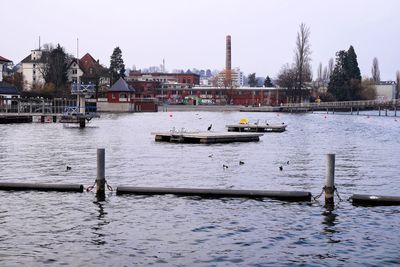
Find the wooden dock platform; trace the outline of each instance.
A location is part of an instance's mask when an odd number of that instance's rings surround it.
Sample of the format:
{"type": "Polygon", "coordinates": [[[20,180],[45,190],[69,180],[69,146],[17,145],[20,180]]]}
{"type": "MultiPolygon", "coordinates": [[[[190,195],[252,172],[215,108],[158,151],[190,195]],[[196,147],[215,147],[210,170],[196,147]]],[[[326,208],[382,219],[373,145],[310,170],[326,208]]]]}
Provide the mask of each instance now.
{"type": "Polygon", "coordinates": [[[232,125],[226,125],[226,129],[227,127],[229,132],[284,132],[286,129],[287,125],[283,124],[270,124],[272,125],[267,124],[263,124],[259,125],[255,124],[234,124],[232,125]]]}
{"type": "Polygon", "coordinates": [[[188,132],[171,131],[167,132],[159,132],[153,133],[155,136],[155,141],[164,142],[187,143],[200,143],[204,144],[219,143],[242,142],[248,142],[259,141],[259,137],[263,135],[262,133],[243,133],[221,132],[213,132],[209,131],[205,132],[188,132]]]}

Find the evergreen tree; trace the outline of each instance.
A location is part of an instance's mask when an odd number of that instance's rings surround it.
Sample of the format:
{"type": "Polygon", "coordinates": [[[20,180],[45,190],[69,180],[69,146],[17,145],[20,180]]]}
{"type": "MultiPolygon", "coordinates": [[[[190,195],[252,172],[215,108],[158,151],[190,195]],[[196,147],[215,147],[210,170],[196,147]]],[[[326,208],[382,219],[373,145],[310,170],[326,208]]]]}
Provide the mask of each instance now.
{"type": "Polygon", "coordinates": [[[337,52],[337,55],[335,67],[331,75],[330,80],[328,87],[328,92],[332,94],[338,101],[348,101],[357,100],[361,99],[361,93],[362,89],[361,84],[361,75],[357,60],[357,56],[352,45],[348,51],[341,51],[337,52]]]}
{"type": "Polygon", "coordinates": [[[67,76],[67,56],[65,52],[63,46],[62,48],[59,43],[56,48],[51,50],[48,59],[47,63],[43,70],[43,76],[48,87],[54,87],[57,94],[61,94],[63,89],[64,89],[68,79],[67,76]]]}
{"type": "Polygon", "coordinates": [[[120,48],[118,47],[116,47],[113,51],[112,56],[111,54],[110,64],[111,80],[111,84],[115,83],[120,77],[125,78],[125,67],[124,62],[122,56],[122,52],[120,48]]]}
{"type": "Polygon", "coordinates": [[[256,76],[256,73],[251,73],[253,74],[249,74],[248,77],[248,83],[250,87],[255,87],[259,84],[258,83],[256,76]]]}
{"type": "Polygon", "coordinates": [[[348,75],[348,78],[351,79],[361,80],[361,76],[359,67],[358,66],[357,56],[353,47],[351,45],[347,52],[346,67],[348,75]]]}
{"type": "Polygon", "coordinates": [[[269,76],[267,76],[264,82],[264,86],[267,87],[273,87],[273,85],[269,76]]]}
{"type": "Polygon", "coordinates": [[[330,81],[328,85],[328,92],[334,96],[336,100],[341,101],[342,101],[346,100],[347,96],[347,91],[346,86],[347,80],[345,66],[347,52],[343,50],[336,52],[336,63],[330,78],[330,81]]]}

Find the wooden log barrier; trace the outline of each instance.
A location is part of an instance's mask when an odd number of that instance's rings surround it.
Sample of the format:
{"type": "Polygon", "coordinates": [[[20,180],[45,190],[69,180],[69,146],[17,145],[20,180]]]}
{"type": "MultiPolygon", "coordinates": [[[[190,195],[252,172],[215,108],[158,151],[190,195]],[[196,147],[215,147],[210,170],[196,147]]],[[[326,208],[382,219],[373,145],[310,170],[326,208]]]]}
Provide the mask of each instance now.
{"type": "Polygon", "coordinates": [[[116,189],[116,195],[128,194],[145,195],[158,195],[171,194],[181,196],[198,196],[208,198],[221,198],[225,197],[242,198],[271,198],[280,200],[291,201],[311,201],[311,192],[295,191],[274,191],[252,190],[240,190],[218,189],[180,188],[135,187],[121,186],[116,189]]]}
{"type": "Polygon", "coordinates": [[[376,206],[385,206],[396,205],[400,205],[400,197],[398,196],[388,196],[376,195],[372,195],[354,194],[350,199],[352,200],[352,204],[355,205],[376,206]]]}
{"type": "Polygon", "coordinates": [[[69,192],[83,192],[83,185],[75,184],[53,184],[31,183],[13,183],[3,182],[1,183],[0,184],[0,190],[11,191],[27,191],[31,190],[38,191],[48,191],[69,192]]]}

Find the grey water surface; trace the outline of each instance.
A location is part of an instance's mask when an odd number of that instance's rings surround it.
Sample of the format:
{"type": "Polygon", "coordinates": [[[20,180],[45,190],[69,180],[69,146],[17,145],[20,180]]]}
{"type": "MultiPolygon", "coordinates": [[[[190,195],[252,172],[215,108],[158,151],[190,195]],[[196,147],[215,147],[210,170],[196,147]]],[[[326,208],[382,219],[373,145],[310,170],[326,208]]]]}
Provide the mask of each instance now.
{"type": "Polygon", "coordinates": [[[156,196],[116,196],[114,192],[109,192],[104,202],[97,202],[94,193],[12,192],[0,191],[0,266],[7,266],[149,266],[398,266],[400,262],[400,207],[354,207],[347,199],[354,193],[366,194],[399,195],[400,183],[399,171],[400,155],[400,118],[350,115],[219,112],[161,112],[136,114],[104,114],[90,123],[87,128],[67,127],[58,123],[37,123],[0,125],[0,182],[76,183],[88,186],[93,184],[96,174],[96,148],[106,148],[106,179],[111,186],[149,186],[309,191],[316,197],[324,186],[326,154],[336,153],[336,186],[342,201],[337,200],[334,210],[326,210],[322,199],[307,203],[291,203],[272,200],[218,199],[203,199],[194,197],[156,196]],[[266,133],[259,142],[204,145],[156,143],[152,132],[183,128],[188,131],[205,130],[212,123],[214,131],[225,131],[225,125],[238,122],[242,116],[257,121],[288,124],[287,131],[282,133],[266,133]]]}

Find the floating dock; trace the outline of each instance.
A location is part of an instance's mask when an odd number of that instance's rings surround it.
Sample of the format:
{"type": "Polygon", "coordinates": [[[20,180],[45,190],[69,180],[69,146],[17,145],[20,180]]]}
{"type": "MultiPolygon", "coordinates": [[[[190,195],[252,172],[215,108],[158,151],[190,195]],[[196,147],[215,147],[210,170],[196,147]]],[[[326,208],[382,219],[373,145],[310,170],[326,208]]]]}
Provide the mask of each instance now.
{"type": "Polygon", "coordinates": [[[205,144],[220,143],[243,142],[248,142],[259,141],[259,138],[264,134],[258,133],[242,133],[220,132],[183,132],[171,131],[169,132],[159,132],[153,133],[155,136],[155,141],[164,142],[187,143],[200,143],[205,144]]]}
{"type": "Polygon", "coordinates": [[[400,205],[400,196],[388,196],[376,195],[372,195],[354,194],[351,198],[353,204],[355,205],[376,206],[383,206],[400,205]]]}
{"type": "Polygon", "coordinates": [[[295,191],[275,191],[253,190],[240,190],[218,189],[211,189],[189,188],[179,188],[135,187],[129,187],[123,186],[121,187],[117,187],[116,191],[117,195],[127,194],[144,195],[160,195],[171,194],[179,196],[197,196],[209,198],[220,198],[224,197],[241,198],[251,198],[256,199],[265,198],[269,198],[287,201],[311,201],[311,192],[295,191]]]}
{"type": "Polygon", "coordinates": [[[69,192],[83,192],[83,185],[75,184],[52,184],[30,183],[13,183],[3,182],[1,183],[0,184],[0,190],[11,191],[27,191],[31,190],[38,191],[48,191],[69,192]]]}
{"type": "Polygon", "coordinates": [[[263,124],[259,125],[255,124],[234,124],[232,125],[226,125],[226,129],[227,127],[229,132],[284,132],[286,129],[287,125],[283,124],[270,124],[272,125],[267,124],[263,124]]]}
{"type": "Polygon", "coordinates": [[[32,116],[21,116],[13,115],[15,116],[0,115],[0,124],[18,123],[28,123],[32,122],[32,116]]]}

